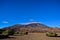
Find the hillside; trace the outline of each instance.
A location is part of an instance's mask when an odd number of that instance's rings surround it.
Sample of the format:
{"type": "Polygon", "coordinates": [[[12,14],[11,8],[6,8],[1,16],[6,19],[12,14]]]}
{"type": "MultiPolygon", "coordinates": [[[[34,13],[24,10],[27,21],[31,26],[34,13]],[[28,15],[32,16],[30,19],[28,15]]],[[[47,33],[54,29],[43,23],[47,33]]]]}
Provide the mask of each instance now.
{"type": "Polygon", "coordinates": [[[40,23],[31,23],[29,24],[23,25],[19,24],[15,24],[15,25],[4,28],[2,28],[6,30],[9,29],[14,29],[16,31],[22,31],[35,32],[44,32],[49,31],[60,32],[60,29],[58,28],[50,28],[50,27],[40,23]]]}

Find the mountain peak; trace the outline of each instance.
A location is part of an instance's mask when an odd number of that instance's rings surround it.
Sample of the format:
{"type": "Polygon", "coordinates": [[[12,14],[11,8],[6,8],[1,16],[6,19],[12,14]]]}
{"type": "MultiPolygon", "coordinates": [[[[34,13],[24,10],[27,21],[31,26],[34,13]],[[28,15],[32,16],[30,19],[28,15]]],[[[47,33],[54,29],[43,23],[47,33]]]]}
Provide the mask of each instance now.
{"type": "Polygon", "coordinates": [[[28,22],[26,23],[21,23],[21,24],[25,25],[32,24],[36,24],[41,22],[28,22]]]}

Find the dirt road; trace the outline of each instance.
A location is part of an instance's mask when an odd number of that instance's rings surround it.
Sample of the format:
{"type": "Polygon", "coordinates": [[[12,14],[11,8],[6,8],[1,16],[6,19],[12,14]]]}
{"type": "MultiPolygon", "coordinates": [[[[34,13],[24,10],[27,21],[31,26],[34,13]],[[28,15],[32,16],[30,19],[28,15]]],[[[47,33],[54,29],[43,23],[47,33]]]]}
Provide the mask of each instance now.
{"type": "MultiPolygon", "coordinates": [[[[13,36],[16,38],[4,39],[0,39],[1,40],[60,40],[60,37],[48,37],[44,34],[46,33],[29,33],[28,35],[20,36],[13,36]]],[[[59,34],[60,36],[60,33],[58,33],[59,34]]]]}

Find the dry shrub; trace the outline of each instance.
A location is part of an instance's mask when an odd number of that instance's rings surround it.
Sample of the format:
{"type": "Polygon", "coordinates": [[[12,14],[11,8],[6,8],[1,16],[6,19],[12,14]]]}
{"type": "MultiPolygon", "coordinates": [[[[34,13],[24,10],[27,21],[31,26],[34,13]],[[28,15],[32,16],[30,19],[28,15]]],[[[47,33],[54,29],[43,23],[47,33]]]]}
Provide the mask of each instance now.
{"type": "Polygon", "coordinates": [[[29,33],[27,32],[22,32],[19,34],[23,35],[27,35],[29,33]]]}
{"type": "Polygon", "coordinates": [[[51,37],[56,37],[58,35],[56,33],[52,32],[48,32],[47,31],[46,36],[51,37]]]}

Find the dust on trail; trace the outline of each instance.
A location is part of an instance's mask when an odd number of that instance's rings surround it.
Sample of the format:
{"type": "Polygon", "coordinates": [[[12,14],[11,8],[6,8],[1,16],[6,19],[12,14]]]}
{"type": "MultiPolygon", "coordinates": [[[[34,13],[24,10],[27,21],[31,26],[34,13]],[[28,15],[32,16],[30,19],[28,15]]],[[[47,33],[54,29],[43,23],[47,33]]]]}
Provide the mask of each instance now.
{"type": "MultiPolygon", "coordinates": [[[[4,39],[0,39],[1,40],[60,40],[60,37],[48,37],[44,34],[46,33],[29,33],[28,35],[20,36],[13,36],[16,38],[4,39]]],[[[58,33],[59,34],[60,36],[60,33],[58,33]]]]}

